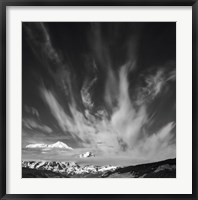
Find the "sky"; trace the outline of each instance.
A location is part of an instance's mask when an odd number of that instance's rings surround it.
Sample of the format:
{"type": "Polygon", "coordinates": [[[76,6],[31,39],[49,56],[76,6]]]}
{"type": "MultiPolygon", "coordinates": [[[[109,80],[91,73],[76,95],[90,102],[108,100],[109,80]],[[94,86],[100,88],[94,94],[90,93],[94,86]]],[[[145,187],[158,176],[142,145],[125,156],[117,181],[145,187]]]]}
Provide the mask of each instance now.
{"type": "Polygon", "coordinates": [[[37,160],[53,160],[76,161],[81,162],[77,155],[89,151],[93,152],[97,157],[85,160],[85,162],[110,163],[122,165],[126,164],[157,161],[176,157],[176,22],[93,22],[22,22],[22,159],[37,160]],[[63,142],[74,149],[70,151],[43,151],[39,149],[29,150],[25,148],[28,144],[51,144],[58,141],[63,142]]]}

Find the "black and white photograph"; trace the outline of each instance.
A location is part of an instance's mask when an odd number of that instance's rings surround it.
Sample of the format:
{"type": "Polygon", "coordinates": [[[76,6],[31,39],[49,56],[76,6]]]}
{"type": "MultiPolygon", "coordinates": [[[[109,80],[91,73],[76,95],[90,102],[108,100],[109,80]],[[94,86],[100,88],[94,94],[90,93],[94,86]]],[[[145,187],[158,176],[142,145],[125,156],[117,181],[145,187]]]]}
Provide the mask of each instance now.
{"type": "Polygon", "coordinates": [[[176,178],[176,22],[22,22],[22,115],[21,158],[22,178],[176,178]]]}

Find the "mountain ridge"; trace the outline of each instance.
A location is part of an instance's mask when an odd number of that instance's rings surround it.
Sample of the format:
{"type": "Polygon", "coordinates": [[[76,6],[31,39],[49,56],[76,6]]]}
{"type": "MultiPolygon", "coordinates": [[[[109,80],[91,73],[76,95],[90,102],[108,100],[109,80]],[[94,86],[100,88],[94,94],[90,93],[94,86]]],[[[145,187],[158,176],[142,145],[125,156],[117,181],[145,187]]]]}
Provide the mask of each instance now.
{"type": "MultiPolygon", "coordinates": [[[[43,176],[56,177],[60,174],[60,177],[81,178],[120,178],[176,178],[176,159],[168,159],[162,161],[151,163],[137,165],[124,167],[107,165],[106,166],[88,165],[83,166],[77,163],[73,162],[46,161],[22,161],[22,177],[25,178],[30,177],[32,173],[37,174],[34,176],[38,177],[40,173],[44,170],[44,175],[43,176]],[[52,174],[48,175],[48,170],[50,174],[52,172],[57,174],[52,174]]],[[[42,174],[41,177],[42,178],[42,174]]]]}
{"type": "Polygon", "coordinates": [[[37,144],[32,144],[26,145],[26,147],[24,148],[31,149],[37,149],[35,148],[42,149],[62,149],[73,150],[73,148],[62,142],[58,141],[56,143],[50,144],[43,144],[45,143],[37,144]]]}

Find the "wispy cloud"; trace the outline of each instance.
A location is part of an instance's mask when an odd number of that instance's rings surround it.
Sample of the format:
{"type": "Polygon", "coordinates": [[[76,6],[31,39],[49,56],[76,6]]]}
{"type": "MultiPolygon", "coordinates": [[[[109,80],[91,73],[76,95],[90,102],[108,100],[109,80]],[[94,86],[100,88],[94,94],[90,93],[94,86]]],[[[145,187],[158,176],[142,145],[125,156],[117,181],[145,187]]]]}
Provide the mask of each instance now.
{"type": "Polygon", "coordinates": [[[52,131],[52,130],[49,126],[45,125],[40,122],[40,123],[33,119],[29,118],[25,118],[22,120],[24,127],[25,127],[29,129],[37,129],[46,133],[51,133],[52,131]]]}
{"type": "Polygon", "coordinates": [[[67,63],[64,61],[63,57],[60,52],[57,51],[54,47],[52,43],[50,35],[46,27],[43,23],[37,22],[39,23],[33,23],[25,24],[24,26],[27,33],[29,37],[28,40],[32,49],[34,53],[39,59],[43,64],[43,66],[57,85],[62,90],[68,101],[73,102],[74,98],[72,91],[72,79],[72,75],[69,68],[67,63]]]}
{"type": "Polygon", "coordinates": [[[38,118],[39,118],[39,113],[37,109],[31,106],[29,106],[25,105],[24,108],[25,112],[26,112],[35,116],[38,118]]]}
{"type": "Polygon", "coordinates": [[[176,153],[176,151],[175,144],[172,144],[170,143],[174,135],[173,131],[172,133],[174,126],[175,128],[175,124],[174,122],[170,122],[163,127],[156,133],[153,134],[146,138],[142,138],[144,139],[140,142],[140,145],[138,149],[140,153],[139,154],[140,156],[144,155],[146,157],[151,158],[156,160],[161,159],[165,159],[168,157],[175,157],[176,153]]]}
{"type": "MultiPolygon", "coordinates": [[[[82,82],[82,87],[77,89],[75,80],[72,70],[70,70],[69,65],[62,57],[54,47],[48,31],[46,27],[43,23],[37,23],[37,29],[42,39],[38,41],[34,30],[27,26],[27,30],[30,36],[33,49],[40,49],[40,52],[33,51],[41,60],[45,60],[44,66],[56,84],[55,90],[53,87],[46,87],[44,83],[39,85],[40,95],[48,110],[51,115],[56,121],[59,127],[65,135],[69,132],[74,140],[79,142],[81,147],[83,148],[108,154],[112,154],[115,156],[119,154],[127,155],[130,159],[135,159],[139,158],[152,160],[171,157],[175,155],[175,144],[171,142],[176,133],[174,131],[175,126],[175,121],[170,121],[158,127],[155,133],[148,130],[146,127],[152,123],[149,116],[154,114],[149,112],[149,106],[150,102],[154,102],[164,91],[166,87],[170,82],[174,82],[176,78],[176,74],[175,70],[168,70],[164,67],[153,68],[151,72],[145,71],[143,72],[140,83],[136,83],[132,99],[129,92],[130,88],[129,76],[132,75],[137,67],[135,60],[135,56],[130,56],[130,59],[116,70],[113,69],[108,46],[103,40],[101,30],[99,24],[92,24],[92,47],[95,59],[101,70],[105,71],[103,79],[104,90],[101,94],[104,101],[102,107],[96,107],[91,91],[94,86],[101,79],[96,72],[93,77],[85,76],[82,82]],[[64,92],[64,98],[60,100],[58,91],[64,92]],[[56,67],[56,73],[54,73],[53,67],[56,67]]],[[[52,132],[51,128],[43,124],[36,123],[35,121],[28,119],[24,119],[23,123],[26,128],[33,129],[38,129],[47,132],[52,132]]],[[[32,107],[25,107],[26,112],[31,113],[39,118],[39,112],[32,107]]],[[[130,53],[138,45],[134,44],[130,49],[130,53]]]]}
{"type": "Polygon", "coordinates": [[[96,76],[94,79],[89,82],[88,80],[84,81],[81,91],[81,95],[82,101],[85,107],[85,108],[92,109],[94,105],[94,104],[91,99],[91,95],[90,92],[89,92],[94,83],[98,80],[97,79],[96,76]]]}
{"type": "Polygon", "coordinates": [[[47,90],[44,86],[40,88],[41,94],[41,95],[44,101],[45,101],[49,108],[51,113],[57,121],[59,125],[63,131],[74,131],[72,130],[74,126],[72,123],[72,120],[70,116],[65,113],[63,108],[58,102],[54,95],[53,95],[51,91],[47,90]]]}
{"type": "Polygon", "coordinates": [[[166,68],[159,68],[155,69],[155,67],[152,72],[146,72],[146,73],[142,75],[143,79],[143,86],[138,86],[137,91],[137,99],[136,103],[139,105],[146,102],[146,101],[149,102],[155,100],[160,94],[164,92],[165,89],[169,82],[174,81],[175,83],[176,77],[176,73],[175,69],[173,70],[167,71],[166,68]]]}
{"type": "MultiPolygon", "coordinates": [[[[144,129],[145,125],[150,123],[147,111],[147,101],[142,102],[138,109],[135,108],[134,104],[129,95],[129,89],[128,74],[133,69],[133,65],[125,65],[120,68],[117,84],[118,83],[118,94],[117,104],[112,108],[113,112],[109,119],[106,109],[98,110],[94,115],[88,110],[92,108],[89,103],[84,114],[77,110],[75,106],[69,105],[69,110],[71,114],[68,114],[59,103],[52,91],[48,90],[44,87],[41,88],[41,94],[43,99],[48,106],[52,114],[63,131],[69,131],[72,135],[74,139],[79,137],[82,142],[82,146],[103,152],[110,153],[116,153],[123,154],[120,152],[130,153],[133,159],[142,158],[146,158],[153,159],[157,158],[157,155],[163,155],[165,159],[171,155],[174,156],[174,150],[169,149],[174,149],[174,145],[170,143],[174,135],[172,132],[176,124],[172,121],[157,131],[157,133],[145,133],[144,129]]],[[[163,87],[165,83],[161,86],[157,86],[162,79],[154,78],[156,85],[153,85],[154,94],[156,95],[160,92],[158,87],[163,87]]],[[[151,88],[151,83],[147,81],[147,88],[151,88]]],[[[92,102],[90,95],[88,100],[92,102]]],[[[89,94],[88,89],[86,92],[89,94]]],[[[146,80],[151,80],[150,78],[146,80]]]]}

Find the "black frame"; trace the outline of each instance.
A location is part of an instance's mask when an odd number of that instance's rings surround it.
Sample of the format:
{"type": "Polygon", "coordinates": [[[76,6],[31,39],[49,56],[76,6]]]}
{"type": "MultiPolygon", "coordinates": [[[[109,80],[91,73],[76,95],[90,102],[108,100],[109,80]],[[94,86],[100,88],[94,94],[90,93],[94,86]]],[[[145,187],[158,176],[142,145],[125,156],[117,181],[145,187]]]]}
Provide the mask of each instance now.
{"type": "Polygon", "coordinates": [[[122,199],[153,199],[153,198],[166,200],[171,199],[180,199],[187,200],[194,199],[192,200],[198,199],[198,192],[197,187],[198,175],[197,171],[198,165],[198,138],[196,134],[198,129],[197,128],[198,120],[197,116],[198,110],[197,104],[198,96],[197,88],[198,90],[198,81],[195,79],[198,75],[197,69],[198,65],[198,0],[122,0],[97,0],[93,1],[89,0],[39,0],[0,0],[0,53],[1,57],[0,62],[0,127],[0,195],[1,199],[70,199],[115,199],[113,198],[122,199]],[[193,63],[192,70],[193,70],[192,77],[192,88],[193,96],[192,101],[193,105],[192,122],[193,133],[192,150],[193,159],[192,168],[192,194],[64,194],[51,194],[53,195],[45,194],[6,194],[6,7],[9,6],[192,6],[192,47],[193,45],[192,58],[193,63]]]}

